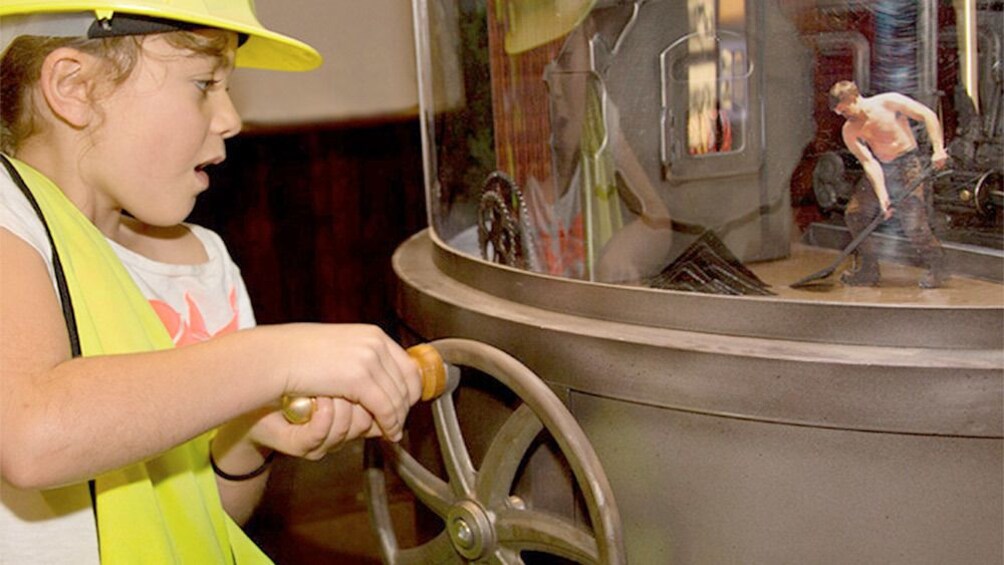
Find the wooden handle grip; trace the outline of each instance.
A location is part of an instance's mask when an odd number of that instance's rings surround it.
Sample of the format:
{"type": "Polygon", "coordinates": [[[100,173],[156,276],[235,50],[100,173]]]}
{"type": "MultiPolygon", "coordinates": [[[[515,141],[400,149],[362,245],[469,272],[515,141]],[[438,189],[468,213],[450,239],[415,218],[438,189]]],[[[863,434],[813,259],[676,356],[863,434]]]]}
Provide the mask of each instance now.
{"type": "Polygon", "coordinates": [[[434,347],[428,344],[421,344],[408,348],[407,352],[418,365],[422,384],[421,401],[427,401],[432,400],[440,396],[445,391],[447,383],[446,367],[440,354],[434,347]]]}
{"type": "MultiPolygon", "coordinates": [[[[418,365],[422,386],[421,400],[426,401],[435,399],[445,391],[447,383],[446,367],[439,353],[433,346],[426,344],[420,344],[407,349],[407,353],[418,365]]],[[[304,424],[310,421],[316,406],[316,399],[311,397],[293,397],[284,395],[282,399],[282,411],[285,418],[292,424],[304,424]]]]}

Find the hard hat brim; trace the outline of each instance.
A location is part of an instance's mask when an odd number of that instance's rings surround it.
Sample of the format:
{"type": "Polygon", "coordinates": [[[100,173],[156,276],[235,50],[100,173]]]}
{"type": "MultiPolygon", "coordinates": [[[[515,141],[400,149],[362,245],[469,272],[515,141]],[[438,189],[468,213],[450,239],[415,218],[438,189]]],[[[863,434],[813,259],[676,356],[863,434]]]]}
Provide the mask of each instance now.
{"type": "Polygon", "coordinates": [[[250,9],[245,10],[246,14],[235,11],[231,13],[215,14],[186,8],[181,1],[169,5],[139,1],[95,1],[51,0],[43,2],[36,0],[5,0],[0,6],[0,17],[27,14],[86,12],[105,17],[118,12],[178,21],[196,25],[232,31],[245,35],[248,39],[238,50],[236,56],[236,66],[241,67],[291,71],[304,71],[314,69],[322,63],[322,57],[316,50],[305,43],[285,35],[268,30],[257,21],[250,9]]]}

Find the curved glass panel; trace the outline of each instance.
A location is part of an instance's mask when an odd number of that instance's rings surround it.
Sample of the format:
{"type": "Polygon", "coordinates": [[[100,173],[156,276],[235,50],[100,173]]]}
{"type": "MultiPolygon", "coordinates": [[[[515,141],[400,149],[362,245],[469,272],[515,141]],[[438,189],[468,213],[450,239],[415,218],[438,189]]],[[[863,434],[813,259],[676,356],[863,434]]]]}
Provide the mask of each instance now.
{"type": "Polygon", "coordinates": [[[841,301],[1004,306],[1004,170],[1004,90],[1001,3],[970,0],[766,0],[458,0],[414,0],[430,223],[440,241],[462,253],[532,272],[585,281],[701,293],[841,301]]]}

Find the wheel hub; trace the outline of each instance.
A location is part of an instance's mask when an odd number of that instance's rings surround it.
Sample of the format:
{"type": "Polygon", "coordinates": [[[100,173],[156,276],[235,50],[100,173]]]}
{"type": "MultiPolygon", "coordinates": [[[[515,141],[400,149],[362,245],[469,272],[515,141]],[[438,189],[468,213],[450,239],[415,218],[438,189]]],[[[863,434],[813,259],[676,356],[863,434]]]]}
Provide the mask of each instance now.
{"type": "Polygon", "coordinates": [[[495,545],[495,534],[492,521],[488,513],[476,501],[466,500],[452,507],[447,515],[446,526],[455,549],[465,558],[471,560],[478,559],[490,553],[495,545]]]}

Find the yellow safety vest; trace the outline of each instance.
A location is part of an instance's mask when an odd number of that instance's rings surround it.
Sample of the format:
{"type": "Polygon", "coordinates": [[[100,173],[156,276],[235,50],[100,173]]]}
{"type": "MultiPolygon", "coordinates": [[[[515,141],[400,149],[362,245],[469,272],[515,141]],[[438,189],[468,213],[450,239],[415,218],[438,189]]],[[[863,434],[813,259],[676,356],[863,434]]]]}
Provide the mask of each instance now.
{"type": "MultiPolygon", "coordinates": [[[[210,432],[176,447],[155,458],[103,474],[95,479],[96,511],[101,560],[104,565],[135,564],[219,564],[258,565],[272,562],[223,510],[209,458],[210,432]]],[[[165,328],[101,232],[79,211],[49,179],[23,162],[10,159],[42,210],[61,261],[73,307],[83,356],[131,353],[168,349],[174,346],[165,328]]]]}

